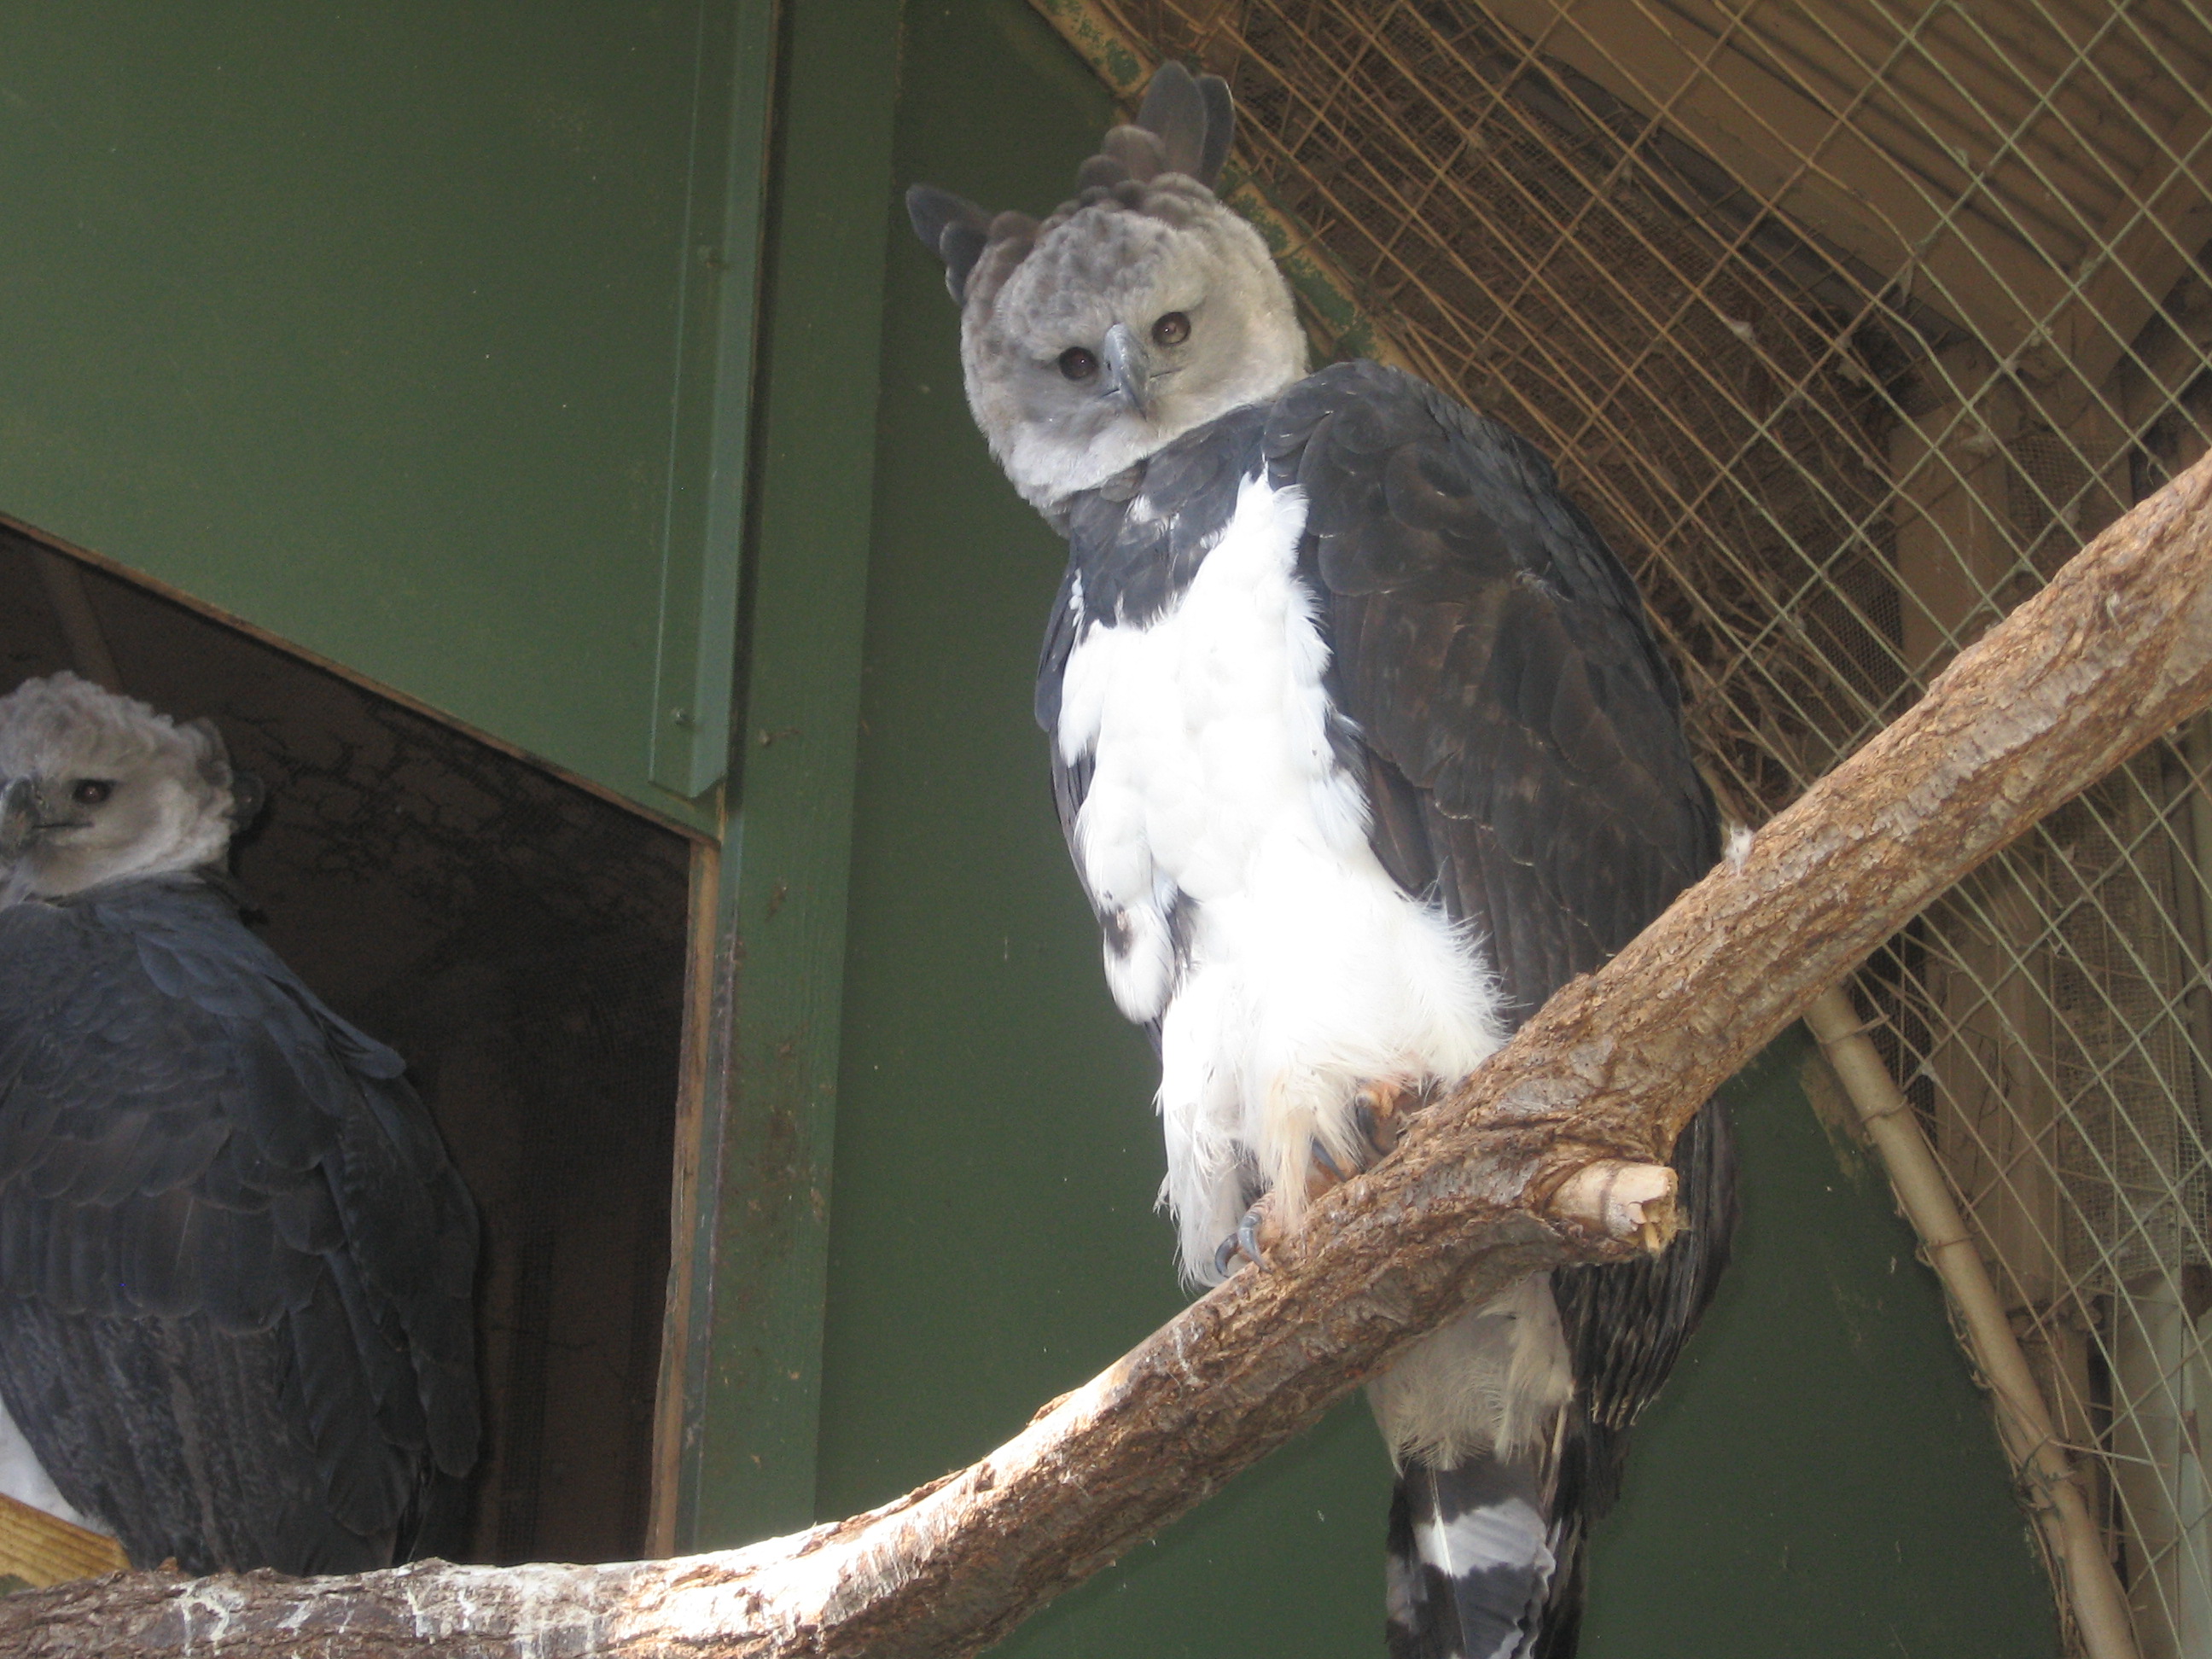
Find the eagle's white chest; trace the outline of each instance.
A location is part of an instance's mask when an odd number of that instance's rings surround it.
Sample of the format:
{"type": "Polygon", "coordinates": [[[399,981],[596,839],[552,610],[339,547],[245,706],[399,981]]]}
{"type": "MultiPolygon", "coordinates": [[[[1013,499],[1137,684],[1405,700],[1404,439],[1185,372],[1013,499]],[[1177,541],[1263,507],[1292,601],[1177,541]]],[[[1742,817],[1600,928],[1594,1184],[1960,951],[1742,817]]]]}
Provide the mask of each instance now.
{"type": "Polygon", "coordinates": [[[1258,1186],[1277,1188],[1294,1212],[1316,1141],[1341,1162],[1352,1153],[1351,1098],[1369,1079],[1456,1079],[1498,1045],[1498,1033],[1474,943],[1456,934],[1436,908],[1400,890],[1370,849],[1363,787],[1338,764],[1329,742],[1328,652],[1294,567],[1305,503],[1255,478],[1243,485],[1234,517],[1176,602],[1149,623],[1093,626],[1069,655],[1057,738],[1064,762],[1093,768],[1075,833],[1076,854],[1106,927],[1108,979],[1125,1014],[1162,1022],[1162,1109],[1170,1156],[1165,1195],[1180,1224],[1185,1270],[1210,1279],[1213,1252],[1258,1186]]]}

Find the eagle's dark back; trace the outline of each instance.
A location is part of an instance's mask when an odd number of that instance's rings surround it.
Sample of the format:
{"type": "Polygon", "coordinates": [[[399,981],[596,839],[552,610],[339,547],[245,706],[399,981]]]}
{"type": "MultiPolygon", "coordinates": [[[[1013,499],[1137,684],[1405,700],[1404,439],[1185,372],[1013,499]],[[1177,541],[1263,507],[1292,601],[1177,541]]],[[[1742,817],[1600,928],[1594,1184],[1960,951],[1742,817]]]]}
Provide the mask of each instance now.
{"type": "Polygon", "coordinates": [[[396,1055],[338,1018],[246,928],[219,881],[187,872],[0,908],[0,1397],[65,1498],[115,1530],[138,1565],[174,1558],[188,1572],[266,1566],[294,1573],[365,1571],[405,1558],[423,1528],[454,1504],[479,1439],[471,1304],[477,1243],[474,1210],[396,1055]]]}

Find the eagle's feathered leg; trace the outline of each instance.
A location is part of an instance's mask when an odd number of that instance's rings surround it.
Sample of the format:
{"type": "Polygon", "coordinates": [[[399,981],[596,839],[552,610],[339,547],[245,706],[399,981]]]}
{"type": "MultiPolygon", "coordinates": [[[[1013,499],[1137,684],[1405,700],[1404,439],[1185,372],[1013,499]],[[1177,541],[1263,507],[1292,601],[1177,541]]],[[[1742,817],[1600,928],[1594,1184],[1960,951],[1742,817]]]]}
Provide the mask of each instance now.
{"type": "MultiPolygon", "coordinates": [[[[1313,1139],[1304,1194],[1309,1202],[1373,1166],[1397,1146],[1406,1120],[1434,1100],[1435,1085],[1417,1085],[1407,1079],[1375,1079],[1365,1084],[1352,1097],[1350,1116],[1357,1138],[1349,1158],[1333,1152],[1318,1137],[1313,1139]]],[[[1240,1255],[1264,1270],[1267,1253],[1281,1235],[1270,1192],[1263,1194],[1246,1210],[1235,1230],[1217,1248],[1214,1261],[1217,1272],[1225,1278],[1240,1255]]]]}

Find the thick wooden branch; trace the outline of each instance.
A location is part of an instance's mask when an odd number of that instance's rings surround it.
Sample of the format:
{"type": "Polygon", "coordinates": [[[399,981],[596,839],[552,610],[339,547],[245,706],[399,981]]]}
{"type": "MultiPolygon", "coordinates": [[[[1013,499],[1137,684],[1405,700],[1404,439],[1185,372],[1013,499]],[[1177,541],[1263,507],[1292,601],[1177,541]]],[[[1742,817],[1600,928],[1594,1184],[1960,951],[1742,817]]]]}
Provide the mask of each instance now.
{"type": "Polygon", "coordinates": [[[1713,1089],[1866,953],[1972,866],[2212,698],[2212,458],[2100,535],[2047,589],[1955,661],[1922,703],[1758,834],[1598,975],[1568,986],[1462,1091],[1424,1115],[1383,1165],[1322,1200],[1265,1272],[1243,1271],[979,1463],[872,1512],[735,1552],[669,1561],[586,1567],[458,1568],[434,1562],[343,1580],[119,1575],[0,1600],[0,1651],[40,1659],[93,1655],[260,1659],[293,1654],[532,1656],[943,1656],[970,1653],[1219,1487],[1465,1302],[1551,1262],[1622,1255],[1662,1242],[1671,1224],[1664,1156],[1683,1123],[1713,1089]]]}

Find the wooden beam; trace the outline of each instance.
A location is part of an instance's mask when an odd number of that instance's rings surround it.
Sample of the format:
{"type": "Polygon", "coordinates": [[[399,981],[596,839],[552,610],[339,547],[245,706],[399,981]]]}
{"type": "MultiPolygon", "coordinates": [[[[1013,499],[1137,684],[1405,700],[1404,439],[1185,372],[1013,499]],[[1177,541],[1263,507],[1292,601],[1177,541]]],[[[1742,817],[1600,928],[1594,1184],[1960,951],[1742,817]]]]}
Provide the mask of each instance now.
{"type": "Polygon", "coordinates": [[[1664,1243],[1672,1221],[1662,1156],[1714,1088],[1903,921],[1999,847],[2212,699],[2212,459],[2132,511],[1941,676],[1924,700],[1741,846],[1596,975],[1570,982],[1474,1077],[1419,1119],[1381,1165],[1322,1198],[1263,1270],[1243,1270],[980,1462],[866,1514],[726,1554],[664,1563],[477,1569],[429,1563],[345,1579],[131,1575],[0,1599],[0,1650],[23,1659],[382,1659],[392,1651],[503,1659],[548,1654],[749,1659],[928,1659],[973,1653],[1220,1486],[1442,1321],[1531,1269],[1572,1259],[1617,1259],[1664,1243]]]}
{"type": "Polygon", "coordinates": [[[129,1564],[117,1539],[56,1517],[4,1493],[0,1493],[0,1595],[14,1587],[5,1582],[12,1578],[23,1585],[40,1587],[127,1570],[129,1564]]]}
{"type": "Polygon", "coordinates": [[[671,1254],[654,1411],[646,1553],[656,1557],[675,1554],[682,1547],[683,1501],[688,1452],[702,1408],[705,1379],[694,1363],[694,1336],[702,1346],[712,1328],[713,1253],[702,1215],[715,1197],[723,1098],[728,1085],[728,1013],[724,998],[735,976],[718,970],[721,958],[734,952],[735,935],[720,902],[720,848],[695,842],[690,849],[687,902],[687,945],[671,1202],[671,1254]]]}
{"type": "Polygon", "coordinates": [[[58,625],[65,639],[73,666],[77,674],[112,692],[125,696],[125,688],[98,615],[92,605],[81,564],[48,545],[36,544],[30,549],[58,625]]]}
{"type": "MultiPolygon", "coordinates": [[[[1886,276],[1915,264],[1926,275],[1913,283],[1911,296],[1966,327],[2002,358],[2027,341],[2063,297],[2063,283],[2048,258],[1967,204],[1945,220],[1946,210],[1972,192],[1976,174],[1945,151],[1923,176],[1884,149],[1853,121],[1737,45],[1734,21],[1718,8],[1692,0],[1660,9],[1640,0],[1485,0],[1494,15],[1649,117],[1658,118],[1705,152],[1769,204],[1797,218],[1886,276]]],[[[1834,71],[1846,80],[1857,70],[1839,59],[1834,71]]],[[[1908,16],[1896,23],[1899,34],[1913,24],[1908,16]]]]}
{"type": "Polygon", "coordinates": [[[1961,345],[1939,353],[1932,381],[1953,394],[1949,399],[1896,425],[1889,441],[1903,653],[1907,676],[1926,684],[1958,650],[2002,617],[2001,595],[2017,561],[2016,538],[2008,522],[2006,445],[2015,436],[2019,413],[2009,380],[1998,375],[1988,354],[1976,345],[1961,345]]]}
{"type": "Polygon", "coordinates": [[[2047,330],[2053,361],[2047,367],[2074,384],[2060,392],[2052,423],[2062,429],[2072,423],[2073,410],[2091,398],[2135,344],[2137,337],[2212,235],[2212,108],[2200,96],[2191,99],[2154,154],[2100,228],[2094,246],[2101,252],[2097,264],[2047,330]]]}

